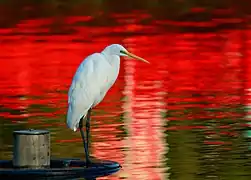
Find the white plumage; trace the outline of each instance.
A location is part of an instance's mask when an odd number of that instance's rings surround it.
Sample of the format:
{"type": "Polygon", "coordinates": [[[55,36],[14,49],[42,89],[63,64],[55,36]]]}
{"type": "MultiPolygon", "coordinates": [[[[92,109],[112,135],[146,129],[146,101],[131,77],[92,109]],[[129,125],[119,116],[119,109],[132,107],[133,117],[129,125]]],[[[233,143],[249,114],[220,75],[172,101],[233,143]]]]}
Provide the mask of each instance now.
{"type": "Polygon", "coordinates": [[[100,53],[95,53],[89,56],[81,63],[76,72],[73,78],[68,94],[68,103],[67,122],[67,126],[75,132],[79,127],[85,148],[86,160],[87,164],[90,164],[89,154],[88,147],[88,141],[90,124],[89,123],[91,111],[92,108],[102,101],[107,92],[115,82],[118,76],[120,67],[120,56],[126,56],[130,57],[149,63],[149,62],[133,54],[128,52],[124,47],[118,44],[113,44],[108,46],[100,53]],[[87,136],[87,142],[85,142],[85,136],[82,130],[83,124],[83,119],[87,116],[86,126],[87,136]]]}
{"type": "Polygon", "coordinates": [[[117,78],[119,72],[120,62],[119,56],[110,56],[112,63],[107,60],[104,54],[100,53],[95,53],[95,54],[88,56],[85,61],[81,63],[74,77],[68,94],[68,107],[67,120],[67,124],[69,128],[75,131],[77,130],[80,119],[84,116],[85,117],[89,109],[97,105],[103,99],[107,92],[114,83],[117,78]]]}

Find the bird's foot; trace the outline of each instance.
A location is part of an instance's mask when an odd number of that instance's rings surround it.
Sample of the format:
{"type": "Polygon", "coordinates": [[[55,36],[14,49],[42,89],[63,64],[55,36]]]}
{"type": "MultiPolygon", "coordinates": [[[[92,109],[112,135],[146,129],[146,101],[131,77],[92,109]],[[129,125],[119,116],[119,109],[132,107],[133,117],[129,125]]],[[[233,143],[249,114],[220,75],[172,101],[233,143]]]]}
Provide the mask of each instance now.
{"type": "Polygon", "coordinates": [[[92,167],[97,167],[98,165],[98,164],[94,162],[89,159],[86,161],[86,166],[87,168],[92,167]]]}

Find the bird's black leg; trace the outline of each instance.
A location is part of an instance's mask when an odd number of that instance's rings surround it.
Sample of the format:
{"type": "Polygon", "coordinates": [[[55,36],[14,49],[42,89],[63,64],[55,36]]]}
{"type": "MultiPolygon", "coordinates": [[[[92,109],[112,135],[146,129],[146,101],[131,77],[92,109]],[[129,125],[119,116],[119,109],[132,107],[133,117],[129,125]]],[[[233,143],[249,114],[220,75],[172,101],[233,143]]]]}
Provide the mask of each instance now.
{"type": "Polygon", "coordinates": [[[91,111],[91,107],[88,111],[87,115],[86,126],[87,140],[87,145],[88,155],[88,159],[86,160],[87,162],[87,164],[91,164],[91,162],[89,158],[89,144],[90,130],[90,123],[91,111]]]}
{"type": "MultiPolygon", "coordinates": [[[[82,127],[83,129],[83,122],[84,118],[82,117],[79,123],[79,125],[80,131],[84,146],[86,159],[86,162],[91,161],[89,159],[88,148],[87,144],[85,140],[84,133],[82,127]]],[[[88,166],[88,163],[87,164],[88,166]]]]}

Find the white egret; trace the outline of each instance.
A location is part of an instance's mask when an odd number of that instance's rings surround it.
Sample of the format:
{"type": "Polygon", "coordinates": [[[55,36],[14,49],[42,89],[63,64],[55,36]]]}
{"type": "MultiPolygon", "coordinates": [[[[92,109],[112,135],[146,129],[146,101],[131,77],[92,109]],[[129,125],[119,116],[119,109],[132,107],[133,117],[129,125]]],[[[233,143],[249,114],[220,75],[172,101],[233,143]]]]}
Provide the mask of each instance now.
{"type": "Polygon", "coordinates": [[[147,63],[149,63],[148,61],[129,52],[122,46],[118,44],[113,44],[108,46],[100,53],[95,53],[87,57],[79,66],[73,78],[68,94],[68,103],[67,122],[67,126],[75,132],[79,127],[85,150],[86,161],[87,167],[91,162],[89,158],[89,151],[88,147],[89,143],[90,119],[92,108],[101,102],[108,91],[114,83],[118,76],[120,67],[120,56],[125,56],[137,59],[147,63]],[[85,141],[84,133],[82,129],[83,127],[83,121],[86,116],[86,131],[87,141],[85,141]]]}

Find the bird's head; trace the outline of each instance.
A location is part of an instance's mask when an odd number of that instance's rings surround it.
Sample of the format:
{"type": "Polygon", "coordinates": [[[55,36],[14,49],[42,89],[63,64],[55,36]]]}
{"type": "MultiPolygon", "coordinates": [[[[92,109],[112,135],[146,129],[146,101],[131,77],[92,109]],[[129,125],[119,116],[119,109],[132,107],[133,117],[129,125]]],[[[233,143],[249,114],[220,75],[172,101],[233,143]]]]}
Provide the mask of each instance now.
{"type": "Polygon", "coordinates": [[[105,54],[106,53],[109,53],[111,55],[124,56],[137,59],[147,63],[149,63],[148,61],[144,59],[129,52],[121,45],[117,44],[113,44],[108,46],[104,49],[105,54]]]}

